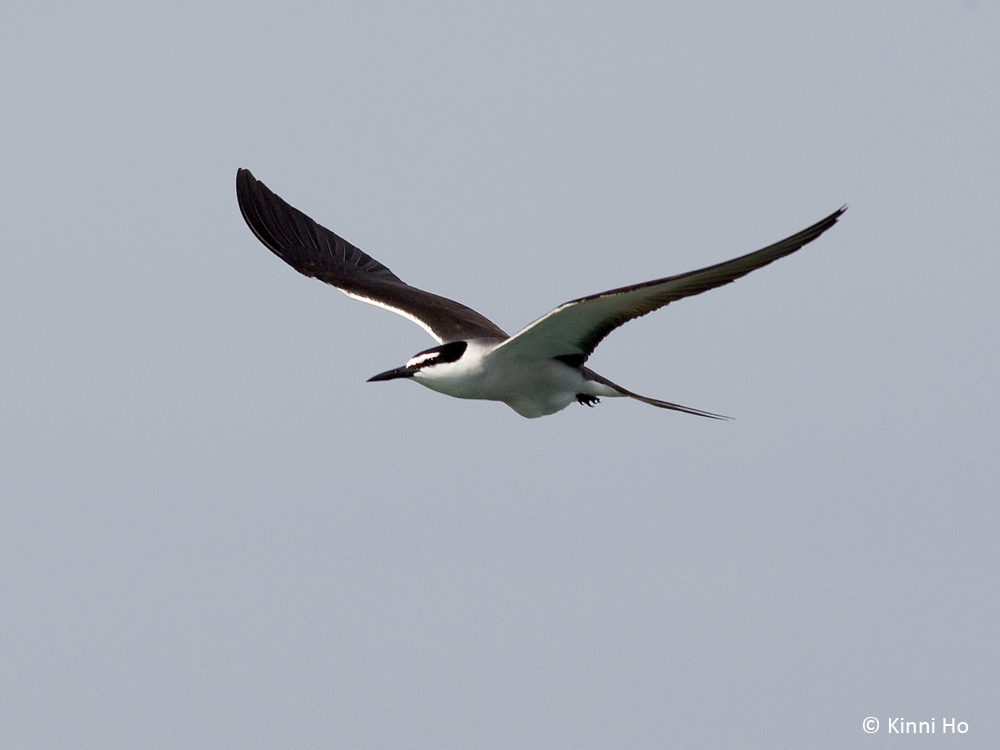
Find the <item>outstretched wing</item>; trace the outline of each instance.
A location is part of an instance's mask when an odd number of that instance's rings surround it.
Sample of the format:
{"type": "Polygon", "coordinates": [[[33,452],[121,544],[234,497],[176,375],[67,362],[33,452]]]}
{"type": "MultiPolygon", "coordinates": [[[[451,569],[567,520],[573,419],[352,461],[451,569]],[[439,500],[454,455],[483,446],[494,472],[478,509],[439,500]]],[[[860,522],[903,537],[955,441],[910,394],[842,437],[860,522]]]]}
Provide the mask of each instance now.
{"type": "Polygon", "coordinates": [[[301,273],[332,285],[351,297],[395,312],[418,324],[440,343],[476,338],[505,339],[508,335],[481,314],[455,301],[409,286],[381,263],[288,204],[245,169],[237,171],[237,197],[244,220],[260,241],[279,257],[301,273]]]}
{"type": "Polygon", "coordinates": [[[781,241],[753,253],[695,271],[616,289],[566,302],[510,338],[489,355],[507,358],[539,359],[558,357],[575,364],[582,364],[605,336],[621,325],[684,297],[695,295],[732,282],[753,271],[794,252],[815,239],[834,225],[847,207],[843,207],[818,223],[781,241]]]}

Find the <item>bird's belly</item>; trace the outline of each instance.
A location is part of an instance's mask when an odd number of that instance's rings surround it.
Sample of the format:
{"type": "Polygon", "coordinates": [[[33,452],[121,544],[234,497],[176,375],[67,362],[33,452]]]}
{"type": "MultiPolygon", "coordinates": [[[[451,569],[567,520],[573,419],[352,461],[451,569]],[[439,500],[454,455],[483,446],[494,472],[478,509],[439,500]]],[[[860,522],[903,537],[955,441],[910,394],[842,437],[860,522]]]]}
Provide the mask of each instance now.
{"type": "Polygon", "coordinates": [[[453,377],[423,378],[418,374],[414,379],[423,385],[441,393],[459,398],[500,401],[506,403],[521,415],[530,418],[545,416],[560,411],[575,400],[576,394],[586,390],[586,381],[579,370],[556,360],[526,362],[524,366],[510,366],[494,369],[484,368],[474,372],[466,371],[453,377]]]}

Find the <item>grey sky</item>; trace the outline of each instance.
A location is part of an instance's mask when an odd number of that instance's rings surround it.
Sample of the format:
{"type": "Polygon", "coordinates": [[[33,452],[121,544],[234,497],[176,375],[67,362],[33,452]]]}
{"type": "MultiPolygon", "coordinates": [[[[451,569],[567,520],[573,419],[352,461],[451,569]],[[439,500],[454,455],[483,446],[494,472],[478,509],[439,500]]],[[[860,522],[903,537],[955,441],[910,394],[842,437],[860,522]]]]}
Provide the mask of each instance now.
{"type": "Polygon", "coordinates": [[[14,748],[454,748],[871,747],[885,745],[890,717],[938,722],[920,748],[998,747],[998,416],[1000,232],[1000,6],[983,2],[629,4],[316,3],[242,4],[11,3],[0,12],[3,273],[0,281],[0,746],[14,748]],[[417,326],[298,275],[259,244],[240,219],[233,186],[238,166],[414,284],[468,304],[513,331],[570,298],[699,267],[757,249],[848,205],[842,222],[813,245],[742,280],[630,323],[603,342],[591,363],[603,375],[643,394],[737,417],[725,424],[618,400],[526,421],[501,404],[452,400],[411,384],[364,382],[434,343],[417,326]],[[968,723],[963,736],[941,736],[943,717],[968,723]],[[875,736],[861,728],[869,715],[882,722],[875,736]]]}

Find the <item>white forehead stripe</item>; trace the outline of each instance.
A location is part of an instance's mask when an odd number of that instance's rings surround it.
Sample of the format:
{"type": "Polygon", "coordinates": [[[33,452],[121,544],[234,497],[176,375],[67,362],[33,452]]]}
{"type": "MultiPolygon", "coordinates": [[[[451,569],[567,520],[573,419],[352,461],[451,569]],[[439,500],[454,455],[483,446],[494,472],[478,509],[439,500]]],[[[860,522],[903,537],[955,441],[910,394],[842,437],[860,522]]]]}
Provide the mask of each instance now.
{"type": "Polygon", "coordinates": [[[406,367],[411,367],[416,366],[424,362],[438,358],[441,352],[435,351],[418,354],[411,359],[406,363],[406,367]]]}

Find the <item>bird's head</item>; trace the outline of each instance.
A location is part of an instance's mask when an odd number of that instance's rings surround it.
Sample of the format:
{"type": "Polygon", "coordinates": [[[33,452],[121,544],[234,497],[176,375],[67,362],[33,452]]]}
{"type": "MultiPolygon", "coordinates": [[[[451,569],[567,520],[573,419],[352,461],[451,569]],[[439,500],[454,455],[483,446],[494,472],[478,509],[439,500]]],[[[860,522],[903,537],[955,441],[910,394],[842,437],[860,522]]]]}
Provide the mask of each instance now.
{"type": "Polygon", "coordinates": [[[454,341],[420,352],[412,357],[404,366],[378,374],[370,378],[367,382],[373,382],[412,377],[421,372],[428,373],[439,366],[457,362],[466,351],[469,344],[465,341],[454,341]]]}

